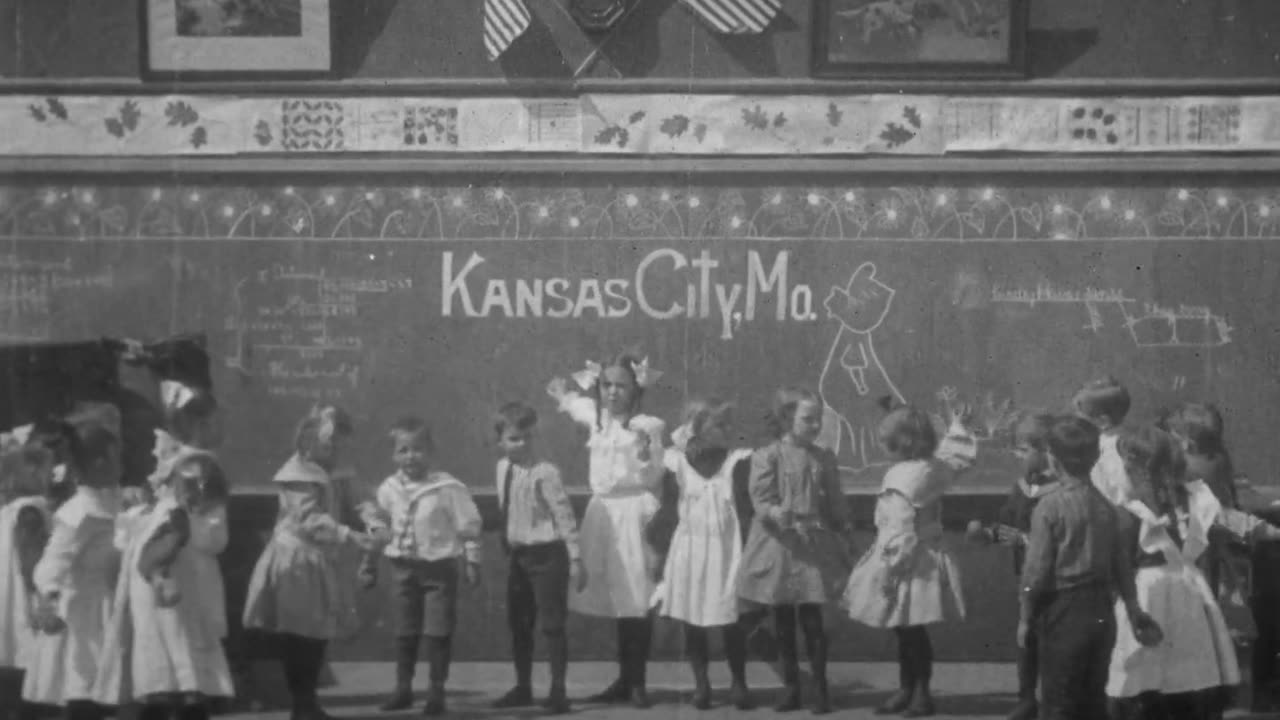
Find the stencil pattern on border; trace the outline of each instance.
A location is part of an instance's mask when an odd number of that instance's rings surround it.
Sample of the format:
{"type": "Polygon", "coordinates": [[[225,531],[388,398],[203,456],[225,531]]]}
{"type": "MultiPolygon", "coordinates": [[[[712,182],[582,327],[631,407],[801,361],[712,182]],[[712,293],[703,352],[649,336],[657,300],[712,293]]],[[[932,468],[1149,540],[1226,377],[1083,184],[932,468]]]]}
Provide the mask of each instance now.
{"type": "Polygon", "coordinates": [[[0,237],[346,239],[358,238],[415,240],[580,238],[585,240],[794,239],[941,241],[1029,241],[1280,238],[1280,187],[1216,188],[1011,188],[993,185],[958,187],[721,187],[657,186],[610,188],[506,186],[496,185],[459,187],[418,186],[272,187],[207,186],[171,187],[54,186],[39,188],[0,186],[0,237]]]}

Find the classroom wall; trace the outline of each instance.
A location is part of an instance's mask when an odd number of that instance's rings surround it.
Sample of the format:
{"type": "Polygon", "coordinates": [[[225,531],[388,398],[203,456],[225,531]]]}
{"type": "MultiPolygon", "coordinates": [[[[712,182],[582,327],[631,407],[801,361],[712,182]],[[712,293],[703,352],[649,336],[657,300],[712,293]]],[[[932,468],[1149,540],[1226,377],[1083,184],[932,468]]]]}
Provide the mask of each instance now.
{"type": "MultiPolygon", "coordinates": [[[[1032,75],[1038,78],[1274,78],[1280,69],[1280,5],[1266,0],[1043,0],[1031,2],[1029,49],[1032,75]]],[[[481,3],[476,0],[335,0],[340,34],[338,63],[341,76],[360,79],[507,78],[568,78],[594,47],[555,4],[566,0],[529,0],[537,19],[529,32],[497,64],[487,60],[480,42],[481,3]]],[[[629,22],[625,36],[612,41],[585,77],[671,79],[806,78],[809,74],[810,0],[784,0],[784,15],[762,37],[717,38],[672,0],[646,0],[629,22]]],[[[0,0],[0,76],[27,78],[135,78],[139,73],[140,37],[137,3],[117,0],[0,0]]]]}

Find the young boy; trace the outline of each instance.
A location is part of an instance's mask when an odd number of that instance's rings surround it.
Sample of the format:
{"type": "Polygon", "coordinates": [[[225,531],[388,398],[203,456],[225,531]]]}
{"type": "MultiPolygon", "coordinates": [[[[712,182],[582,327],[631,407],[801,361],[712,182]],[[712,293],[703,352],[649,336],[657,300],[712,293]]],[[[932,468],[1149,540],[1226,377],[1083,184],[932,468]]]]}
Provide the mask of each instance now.
{"type": "Polygon", "coordinates": [[[540,624],[548,646],[552,686],[544,707],[557,715],[570,710],[565,687],[568,648],[565,628],[570,578],[576,582],[578,593],[585,589],[586,575],[579,553],[577,522],[556,466],[538,459],[532,441],[538,418],[533,408],[514,401],[503,406],[495,416],[494,427],[502,458],[497,462],[496,475],[501,517],[502,540],[510,558],[507,592],[508,617],[512,640],[517,685],[495,703],[499,709],[533,705],[531,674],[535,624],[540,624]]]}
{"type": "MultiPolygon", "coordinates": [[[[390,539],[383,552],[391,564],[398,622],[396,681],[394,692],[382,707],[384,711],[402,710],[413,704],[412,681],[417,662],[420,636],[427,636],[430,687],[424,715],[439,716],[446,711],[444,686],[448,676],[451,651],[451,638],[456,622],[456,599],[460,557],[467,584],[474,587],[479,581],[481,517],[465,485],[447,473],[430,469],[435,449],[429,427],[421,418],[408,417],[397,422],[391,430],[397,472],[383,482],[377,492],[377,505],[389,517],[390,539]]],[[[369,565],[362,569],[366,588],[376,583],[376,576],[369,565]]]]}
{"type": "Polygon", "coordinates": [[[1115,631],[1115,599],[1118,595],[1140,643],[1148,646],[1160,643],[1161,629],[1138,606],[1131,558],[1124,544],[1121,514],[1091,484],[1088,476],[1099,456],[1099,435],[1096,426],[1080,417],[1057,417],[1048,428],[1047,439],[1051,470],[1059,483],[1042,498],[1032,514],[1024,571],[1018,638],[1019,647],[1025,648],[1033,626],[1039,637],[1039,664],[1043,682],[1040,717],[1055,720],[1094,720],[1107,717],[1106,684],[1115,631]]]}
{"type": "MultiPolygon", "coordinates": [[[[1030,531],[1032,513],[1042,497],[1056,486],[1055,478],[1049,473],[1047,436],[1054,417],[1048,414],[1040,413],[1024,416],[1014,429],[1014,450],[1023,464],[1024,474],[1018,479],[998,513],[996,523],[985,527],[977,520],[970,523],[969,534],[972,540],[1011,546],[1015,574],[1021,573],[1024,564],[1027,535],[1030,531]]],[[[1025,647],[1019,647],[1017,663],[1019,701],[1007,720],[1034,720],[1039,709],[1036,699],[1039,678],[1038,665],[1038,643],[1035,628],[1030,627],[1025,640],[1025,647]]]]}
{"type": "Polygon", "coordinates": [[[1073,396],[1072,404],[1078,414],[1093,423],[1100,432],[1100,457],[1090,473],[1091,483],[1114,505],[1119,506],[1129,499],[1132,492],[1132,486],[1116,448],[1121,426],[1130,409],[1131,400],[1128,390],[1114,377],[1107,376],[1087,383],[1073,396]]]}

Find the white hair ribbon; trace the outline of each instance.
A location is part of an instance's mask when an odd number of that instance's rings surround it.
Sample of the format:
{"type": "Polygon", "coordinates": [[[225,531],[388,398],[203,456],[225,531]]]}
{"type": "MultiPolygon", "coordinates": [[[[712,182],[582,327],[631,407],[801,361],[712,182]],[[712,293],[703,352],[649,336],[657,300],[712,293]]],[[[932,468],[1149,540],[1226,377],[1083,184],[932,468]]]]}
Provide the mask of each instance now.
{"type": "Polygon", "coordinates": [[[13,429],[4,433],[0,433],[0,452],[7,452],[19,449],[27,443],[34,426],[30,423],[13,429]]]}
{"type": "Polygon", "coordinates": [[[591,390],[598,381],[602,371],[602,366],[598,363],[591,360],[586,360],[584,369],[577,372],[573,373],[572,378],[583,391],[591,390]]]}
{"type": "Polygon", "coordinates": [[[156,470],[148,477],[148,481],[153,487],[165,482],[179,462],[195,454],[202,454],[206,452],[184,443],[163,429],[155,429],[155,443],[152,453],[156,461],[156,470]]]}
{"type": "Polygon", "coordinates": [[[664,373],[650,367],[648,357],[646,357],[631,366],[636,378],[637,385],[642,388],[647,388],[656,383],[664,373]]]}
{"type": "Polygon", "coordinates": [[[164,407],[171,409],[181,409],[197,395],[189,386],[179,382],[170,380],[161,380],[160,385],[161,399],[164,407]]]}

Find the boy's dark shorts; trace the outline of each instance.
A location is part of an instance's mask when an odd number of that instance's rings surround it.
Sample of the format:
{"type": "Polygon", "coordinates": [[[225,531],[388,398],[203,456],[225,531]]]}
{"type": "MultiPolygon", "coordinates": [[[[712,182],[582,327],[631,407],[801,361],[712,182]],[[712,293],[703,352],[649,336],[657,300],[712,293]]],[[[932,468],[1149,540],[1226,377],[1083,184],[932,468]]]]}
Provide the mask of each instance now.
{"type": "Polygon", "coordinates": [[[564,630],[567,616],[570,563],[567,547],[562,541],[536,545],[516,546],[511,549],[507,597],[509,618],[513,629],[531,630],[535,622],[544,634],[557,634],[564,630]]]}
{"type": "Polygon", "coordinates": [[[390,562],[394,587],[398,637],[407,637],[423,635],[433,637],[447,637],[452,635],[456,622],[456,603],[459,569],[459,560],[455,558],[433,561],[413,559],[391,558],[390,562]]]}

